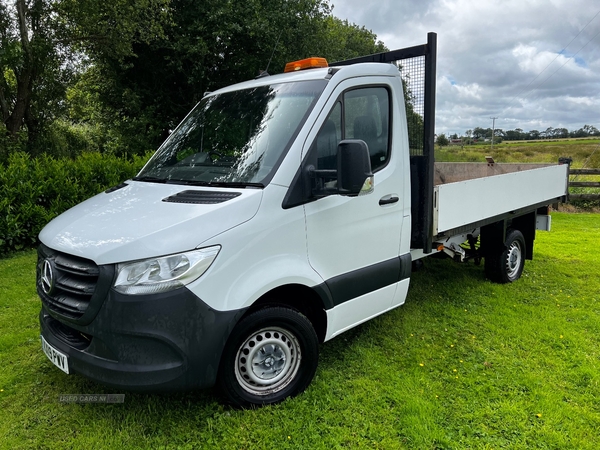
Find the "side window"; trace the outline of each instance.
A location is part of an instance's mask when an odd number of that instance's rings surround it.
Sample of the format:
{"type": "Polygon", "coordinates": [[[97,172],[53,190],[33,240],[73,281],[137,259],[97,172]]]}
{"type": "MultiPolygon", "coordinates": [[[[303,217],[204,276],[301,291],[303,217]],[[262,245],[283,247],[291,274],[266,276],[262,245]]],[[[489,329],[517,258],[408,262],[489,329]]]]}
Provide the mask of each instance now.
{"type": "Polygon", "coordinates": [[[317,168],[329,170],[337,168],[337,147],[339,142],[344,139],[362,139],[368,144],[373,172],[385,165],[389,157],[389,94],[387,89],[382,87],[371,87],[347,91],[335,105],[318,134],[315,143],[318,161],[317,168]]]}
{"type": "Polygon", "coordinates": [[[389,95],[387,89],[380,87],[373,87],[349,91],[344,94],[344,116],[345,132],[344,139],[361,139],[367,143],[371,159],[371,164],[373,172],[385,165],[389,157],[389,95]]]}

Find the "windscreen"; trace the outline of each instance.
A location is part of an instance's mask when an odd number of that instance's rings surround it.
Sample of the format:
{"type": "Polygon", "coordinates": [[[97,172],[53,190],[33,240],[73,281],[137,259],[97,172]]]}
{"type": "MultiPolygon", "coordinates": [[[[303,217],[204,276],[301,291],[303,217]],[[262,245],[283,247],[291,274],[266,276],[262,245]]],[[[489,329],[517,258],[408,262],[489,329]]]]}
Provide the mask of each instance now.
{"type": "Polygon", "coordinates": [[[223,186],[265,185],[271,178],[326,84],[326,80],[318,80],[276,84],[229,92],[204,98],[184,120],[152,157],[135,179],[140,181],[223,186]]]}

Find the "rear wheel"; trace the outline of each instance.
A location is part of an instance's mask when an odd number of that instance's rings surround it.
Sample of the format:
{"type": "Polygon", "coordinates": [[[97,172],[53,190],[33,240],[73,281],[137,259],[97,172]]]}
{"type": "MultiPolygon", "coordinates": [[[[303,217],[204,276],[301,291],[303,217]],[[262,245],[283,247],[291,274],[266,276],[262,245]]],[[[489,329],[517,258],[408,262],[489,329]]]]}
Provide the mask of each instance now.
{"type": "Polygon", "coordinates": [[[485,271],[486,277],[495,282],[502,283],[510,283],[518,280],[521,276],[523,271],[525,259],[525,240],[522,233],[519,230],[511,229],[507,234],[505,245],[505,249],[501,252],[491,254],[485,257],[485,271]]]}
{"type": "Polygon", "coordinates": [[[300,393],[309,385],[315,373],[318,361],[318,339],[312,324],[305,316],[294,310],[280,307],[270,307],[255,312],[241,320],[232,333],[224,351],[219,371],[218,386],[225,397],[233,404],[240,407],[248,407],[276,403],[300,393]]]}

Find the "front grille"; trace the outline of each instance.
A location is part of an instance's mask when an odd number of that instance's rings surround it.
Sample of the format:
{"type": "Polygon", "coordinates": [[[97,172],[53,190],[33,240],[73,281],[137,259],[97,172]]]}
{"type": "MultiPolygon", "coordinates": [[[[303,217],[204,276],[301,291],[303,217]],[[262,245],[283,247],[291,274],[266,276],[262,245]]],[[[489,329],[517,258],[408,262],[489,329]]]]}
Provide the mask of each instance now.
{"type": "Polygon", "coordinates": [[[49,309],[67,317],[76,319],[81,317],[87,309],[96,288],[100,272],[98,267],[93,261],[61,253],[42,250],[50,250],[40,248],[38,255],[37,282],[37,289],[42,301],[49,309]]]}

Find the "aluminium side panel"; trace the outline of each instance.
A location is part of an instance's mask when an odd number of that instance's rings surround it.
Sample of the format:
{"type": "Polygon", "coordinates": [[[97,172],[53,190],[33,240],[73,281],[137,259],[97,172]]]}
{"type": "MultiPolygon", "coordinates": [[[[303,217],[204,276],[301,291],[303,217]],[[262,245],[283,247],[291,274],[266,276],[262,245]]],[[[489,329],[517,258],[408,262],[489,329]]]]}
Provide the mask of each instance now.
{"type": "Polygon", "coordinates": [[[542,168],[440,185],[435,187],[434,224],[434,235],[519,209],[545,202],[550,203],[567,194],[568,172],[568,165],[556,165],[542,168]]]}

